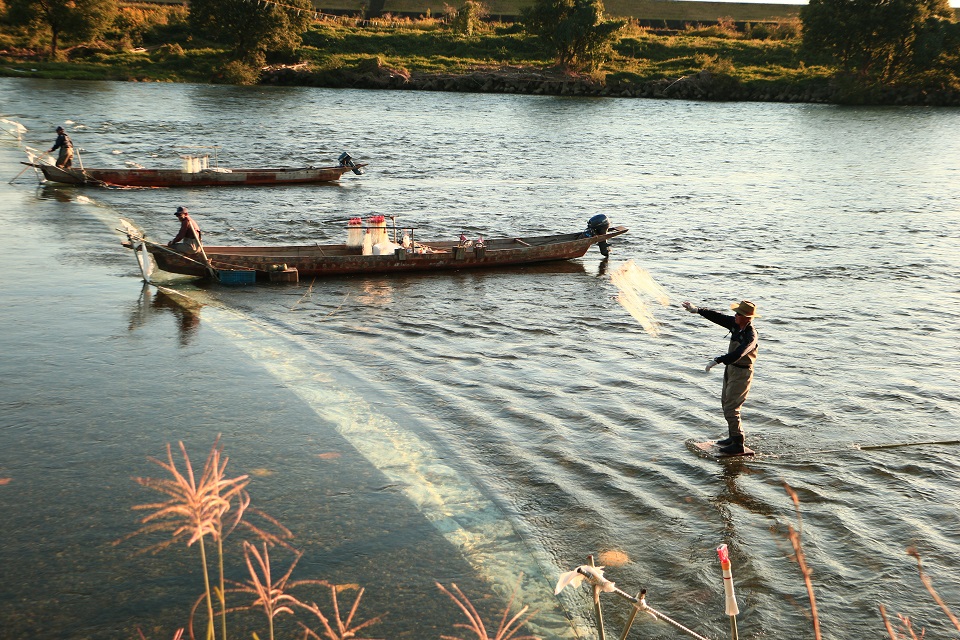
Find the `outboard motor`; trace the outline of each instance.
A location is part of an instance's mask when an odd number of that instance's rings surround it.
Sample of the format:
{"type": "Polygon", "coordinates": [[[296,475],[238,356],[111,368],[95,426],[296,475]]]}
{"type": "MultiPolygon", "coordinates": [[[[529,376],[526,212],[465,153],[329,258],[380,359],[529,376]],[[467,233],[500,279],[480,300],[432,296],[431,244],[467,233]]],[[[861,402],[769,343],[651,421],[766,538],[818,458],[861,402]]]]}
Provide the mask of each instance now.
{"type": "Polygon", "coordinates": [[[339,158],[339,165],[342,167],[351,167],[353,172],[358,175],[362,175],[364,171],[362,167],[357,167],[352,158],[347,152],[343,152],[339,158]]]}
{"type": "MultiPolygon", "coordinates": [[[[605,214],[598,214],[589,219],[585,234],[589,237],[606,234],[610,225],[608,218],[605,214]]],[[[597,243],[601,254],[605,257],[609,257],[609,244],[603,240],[597,243]]]]}

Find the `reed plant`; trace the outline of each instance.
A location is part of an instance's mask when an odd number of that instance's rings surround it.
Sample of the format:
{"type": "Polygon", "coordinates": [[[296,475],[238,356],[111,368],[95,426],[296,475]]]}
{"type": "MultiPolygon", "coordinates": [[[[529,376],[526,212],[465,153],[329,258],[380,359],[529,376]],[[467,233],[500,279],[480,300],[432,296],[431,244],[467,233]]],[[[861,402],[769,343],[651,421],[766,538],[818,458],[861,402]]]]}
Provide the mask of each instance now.
{"type": "Polygon", "coordinates": [[[202,598],[207,610],[207,639],[214,638],[214,618],[213,597],[215,593],[219,605],[222,639],[227,640],[223,539],[241,525],[268,544],[283,544],[292,534],[276,520],[257,511],[277,532],[273,532],[245,520],[243,515],[249,511],[250,498],[246,490],[249,480],[247,474],[227,479],[226,468],[229,460],[223,453],[218,434],[207,457],[198,480],[184,443],[178,443],[183,462],[183,471],[179,467],[170,444],[166,446],[167,460],[148,458],[170,474],[169,478],[134,477],[136,483],[169,496],[166,501],[136,505],[133,509],[150,512],[140,520],[141,528],[118,542],[143,534],[168,533],[168,537],[143,550],[156,553],[179,542],[185,542],[188,547],[198,543],[204,581],[204,593],[202,598]],[[211,585],[206,545],[207,540],[216,545],[218,586],[211,585]]]}
{"type": "MultiPolygon", "coordinates": [[[[883,604],[879,604],[879,608],[886,631],[892,640],[918,640],[926,634],[922,629],[918,636],[909,617],[897,613],[898,627],[896,628],[892,625],[883,604]]],[[[916,559],[919,577],[922,583],[932,598],[941,608],[946,616],[957,630],[960,631],[960,619],[955,615],[935,589],[931,580],[924,572],[920,555],[916,548],[911,546],[907,548],[906,553],[916,559]]]]}
{"type": "MultiPolygon", "coordinates": [[[[194,623],[201,608],[206,612],[205,639],[212,640],[216,637],[216,622],[219,618],[220,640],[228,640],[227,614],[248,610],[262,611],[267,619],[269,640],[276,640],[275,620],[282,614],[294,615],[297,610],[308,612],[318,619],[324,628],[319,632],[298,621],[304,632],[304,638],[339,640],[358,637],[358,632],[381,621],[385,613],[358,624],[355,619],[364,591],[361,587],[345,619],[341,614],[337,594],[346,587],[315,579],[292,580],[291,576],[302,555],[287,542],[293,534],[274,518],[250,506],[251,500],[248,492],[249,476],[227,477],[226,470],[228,462],[218,434],[198,477],[183,442],[178,443],[182,462],[178,461],[170,444],[166,446],[166,459],[147,458],[168,473],[169,478],[135,477],[136,483],[168,496],[164,501],[136,505],[133,509],[150,512],[140,519],[141,527],[115,544],[139,535],[164,533],[168,536],[140,551],[157,553],[182,541],[189,547],[198,542],[205,587],[191,608],[187,626],[190,638],[195,638],[194,623]],[[253,535],[262,547],[245,540],[242,544],[247,576],[245,581],[226,580],[224,573],[224,540],[239,527],[253,535]],[[308,585],[330,588],[334,616],[327,617],[315,602],[305,602],[293,595],[289,590],[308,585]],[[285,549],[295,554],[292,562],[281,576],[275,577],[270,558],[270,547],[285,549]],[[218,585],[211,585],[207,542],[216,544],[218,585]],[[226,595],[253,597],[248,603],[227,607],[226,595]],[[219,616],[214,612],[215,597],[219,616]]],[[[181,640],[186,629],[178,629],[173,640],[181,640]]]]}
{"type": "Polygon", "coordinates": [[[381,621],[387,614],[381,614],[364,622],[355,625],[353,621],[365,590],[360,588],[345,620],[341,617],[338,600],[338,592],[347,588],[343,585],[329,585],[334,613],[333,618],[336,623],[336,630],[330,623],[330,619],[326,617],[315,603],[306,604],[300,603],[301,607],[315,615],[323,626],[324,636],[320,636],[316,631],[300,623],[305,633],[305,638],[313,638],[317,640],[346,640],[350,638],[356,638],[358,632],[381,621]]]}
{"type": "Polygon", "coordinates": [[[789,524],[787,537],[791,544],[794,551],[793,560],[797,562],[804,580],[811,608],[811,616],[815,639],[820,640],[821,636],[820,624],[812,580],[812,572],[807,563],[802,546],[802,519],[799,498],[795,490],[784,482],[784,488],[794,504],[797,521],[797,529],[789,524]]]}
{"type": "Polygon", "coordinates": [[[237,609],[261,609],[265,615],[268,623],[270,640],[274,640],[275,636],[274,622],[277,616],[284,613],[293,615],[294,611],[292,607],[301,604],[293,595],[287,593],[287,589],[303,583],[327,584],[323,581],[290,581],[291,574],[303,553],[298,552],[286,572],[278,580],[273,578],[268,545],[264,541],[262,552],[245,540],[243,546],[246,565],[248,569],[249,579],[245,582],[229,581],[235,586],[229,591],[250,594],[256,597],[249,605],[237,609]]]}
{"type": "MultiPolygon", "coordinates": [[[[791,544],[795,554],[790,558],[797,562],[806,587],[811,607],[811,618],[813,626],[814,636],[818,640],[822,637],[812,579],[812,571],[807,563],[802,546],[802,518],[800,510],[800,501],[796,491],[785,482],[784,487],[796,510],[797,526],[788,525],[787,538],[791,544]]],[[[926,633],[922,629],[918,635],[909,617],[898,613],[896,628],[887,613],[886,607],[882,603],[878,605],[884,627],[891,640],[920,640],[926,633]]],[[[907,548],[906,553],[916,559],[920,580],[932,598],[941,608],[954,627],[960,632],[960,621],[935,589],[931,580],[924,572],[920,555],[916,548],[912,546],[907,548]]]]}
{"type": "MultiPolygon", "coordinates": [[[[536,635],[516,635],[520,630],[538,611],[528,612],[529,606],[525,605],[515,614],[508,619],[518,592],[524,574],[521,574],[502,615],[495,635],[491,637],[488,633],[481,617],[469,598],[463,593],[457,585],[452,583],[449,589],[436,582],[436,586],[458,606],[467,619],[468,623],[456,623],[454,627],[466,629],[475,634],[478,640],[541,640],[536,635]]],[[[441,640],[462,640],[454,636],[440,635],[441,640]]]]}

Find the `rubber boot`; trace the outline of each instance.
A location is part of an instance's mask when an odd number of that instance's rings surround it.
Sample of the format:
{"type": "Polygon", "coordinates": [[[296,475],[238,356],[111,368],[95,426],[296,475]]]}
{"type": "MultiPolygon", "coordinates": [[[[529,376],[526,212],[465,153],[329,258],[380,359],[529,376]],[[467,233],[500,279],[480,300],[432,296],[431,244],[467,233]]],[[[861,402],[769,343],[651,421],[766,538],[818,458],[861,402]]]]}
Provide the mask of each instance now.
{"type": "Polygon", "coordinates": [[[730,439],[731,443],[725,446],[722,446],[718,449],[719,453],[726,455],[737,455],[745,453],[744,442],[744,436],[732,436],[730,439]]]}
{"type": "Polygon", "coordinates": [[[738,417],[725,417],[728,424],[728,437],[717,441],[715,446],[724,447],[733,444],[739,436],[741,444],[743,441],[743,433],[740,418],[738,417]]]}

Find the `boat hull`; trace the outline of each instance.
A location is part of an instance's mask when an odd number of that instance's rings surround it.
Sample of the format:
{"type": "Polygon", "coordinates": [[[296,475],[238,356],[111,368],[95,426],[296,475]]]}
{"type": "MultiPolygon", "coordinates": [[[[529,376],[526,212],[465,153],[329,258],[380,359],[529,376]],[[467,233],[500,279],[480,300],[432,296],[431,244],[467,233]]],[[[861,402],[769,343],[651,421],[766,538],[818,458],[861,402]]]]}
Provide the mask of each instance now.
{"type": "Polygon", "coordinates": [[[175,169],[123,169],[75,168],[65,169],[45,164],[31,164],[40,169],[48,181],[74,185],[109,185],[133,187],[188,187],[211,186],[255,186],[321,183],[338,181],[344,174],[366,165],[347,166],[292,168],[239,169],[223,170],[209,169],[191,173],[175,169]]]}
{"type": "MultiPolygon", "coordinates": [[[[218,270],[248,270],[257,272],[258,279],[265,279],[282,265],[297,270],[301,279],[345,275],[440,271],[500,267],[581,258],[592,245],[627,232],[625,227],[613,227],[605,234],[590,236],[580,233],[512,239],[488,240],[483,248],[461,247],[455,242],[421,243],[429,252],[423,253],[401,250],[385,255],[360,255],[360,249],[348,249],[343,245],[332,245],[257,247],[228,247],[208,246],[204,248],[209,265],[218,270]]],[[[207,278],[210,272],[202,254],[185,255],[177,253],[161,245],[151,245],[150,249],[159,269],[173,273],[207,278]]]]}

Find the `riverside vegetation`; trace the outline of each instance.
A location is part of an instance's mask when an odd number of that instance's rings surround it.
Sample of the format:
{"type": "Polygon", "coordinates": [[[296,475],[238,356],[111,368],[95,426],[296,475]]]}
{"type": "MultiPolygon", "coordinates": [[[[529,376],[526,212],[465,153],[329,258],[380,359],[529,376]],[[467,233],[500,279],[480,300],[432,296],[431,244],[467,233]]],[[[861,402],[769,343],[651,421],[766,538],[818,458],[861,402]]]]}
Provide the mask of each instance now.
{"type": "MultiPolygon", "coordinates": [[[[227,461],[218,435],[198,476],[183,443],[178,443],[182,462],[178,461],[171,446],[167,444],[165,460],[151,458],[166,474],[162,478],[134,477],[136,483],[167,496],[163,501],[136,505],[134,509],[148,512],[140,520],[141,528],[115,543],[120,544],[132,538],[162,534],[167,535],[143,550],[156,553],[180,543],[197,548],[203,576],[203,590],[192,606],[185,626],[172,632],[173,639],[203,637],[207,640],[226,640],[231,636],[259,638],[258,630],[271,640],[280,637],[327,640],[368,637],[365,629],[380,623],[386,612],[361,622],[356,618],[365,589],[356,585],[335,585],[321,579],[291,580],[292,574],[303,554],[290,545],[294,534],[272,517],[252,507],[248,490],[249,475],[227,477],[227,461]],[[236,532],[257,541],[242,540],[242,551],[247,573],[245,581],[232,580],[225,577],[225,540],[236,532]],[[271,547],[293,557],[286,569],[278,578],[270,555],[271,547]],[[302,594],[318,592],[330,595],[326,614],[316,602],[302,594]],[[338,595],[346,591],[356,591],[356,596],[348,611],[341,611],[338,595]],[[277,626],[281,620],[287,620],[288,624],[277,626]],[[258,616],[242,616],[246,611],[258,616]]],[[[523,605],[511,616],[522,579],[522,573],[491,638],[479,612],[457,585],[435,584],[460,610],[468,622],[453,625],[467,630],[479,640],[537,640],[534,636],[517,634],[536,612],[523,605]]],[[[441,635],[441,639],[460,640],[454,636],[441,635]]]]}
{"type": "MultiPolygon", "coordinates": [[[[14,6],[30,0],[13,0],[0,27],[0,74],[8,76],[139,81],[182,81],[384,89],[661,98],[879,104],[960,105],[960,36],[951,11],[948,18],[937,0],[900,0],[906,5],[926,2],[934,8],[911,18],[921,26],[906,26],[880,43],[869,44],[839,15],[831,21],[815,16],[745,24],[725,16],[710,24],[689,24],[679,29],[652,29],[634,20],[606,20],[600,0],[576,0],[589,9],[588,36],[577,43],[582,49],[566,55],[548,38],[550,23],[537,29],[531,11],[516,23],[487,21],[483,5],[469,0],[439,16],[365,18],[325,15],[307,10],[293,37],[266,39],[262,46],[232,41],[222,28],[216,34],[197,24],[186,7],[124,3],[95,29],[65,47],[66,31],[53,32],[39,20],[15,19],[14,6]]],[[[565,0],[537,0],[552,11],[565,0]]],[[[813,0],[812,7],[837,0],[813,0]]]]}
{"type": "MultiPolygon", "coordinates": [[[[134,538],[164,536],[141,551],[157,553],[180,543],[198,549],[204,586],[189,612],[185,626],[172,632],[174,640],[201,636],[208,640],[227,640],[232,635],[270,638],[298,636],[304,639],[337,640],[365,637],[387,612],[359,622],[357,615],[365,589],[356,585],[335,585],[321,579],[290,579],[303,554],[291,546],[294,534],[272,517],[251,506],[248,474],[229,478],[226,471],[228,462],[218,435],[198,476],[184,444],[178,443],[181,463],[168,443],[165,460],[151,458],[165,473],[164,477],[134,477],[136,483],[166,496],[165,500],[133,506],[135,510],[147,512],[140,520],[140,528],[115,543],[119,546],[134,538]],[[241,581],[225,578],[225,541],[233,534],[254,539],[240,542],[248,577],[241,581]],[[278,578],[271,561],[271,548],[292,557],[285,571],[278,578]],[[347,591],[356,591],[355,599],[346,614],[341,610],[338,595],[347,591]],[[315,601],[305,596],[318,591],[329,595],[326,615],[315,601]]],[[[538,613],[516,603],[523,578],[521,573],[492,636],[477,609],[457,585],[434,584],[459,608],[467,622],[452,625],[479,640],[538,640],[537,636],[521,634],[524,626],[538,613]]],[[[798,495],[789,485],[783,485],[796,510],[797,527],[788,524],[785,537],[789,542],[807,589],[814,638],[822,638],[810,569],[806,562],[801,541],[802,522],[798,495]]],[[[893,621],[882,604],[878,606],[886,632],[892,640],[916,640],[924,636],[922,628],[918,635],[909,617],[899,615],[893,621]]],[[[918,551],[912,548],[906,552],[916,558],[921,583],[959,632],[960,622],[934,588],[931,579],[924,573],[918,551]]],[[[458,636],[440,635],[441,640],[462,640],[458,636]]]]}

